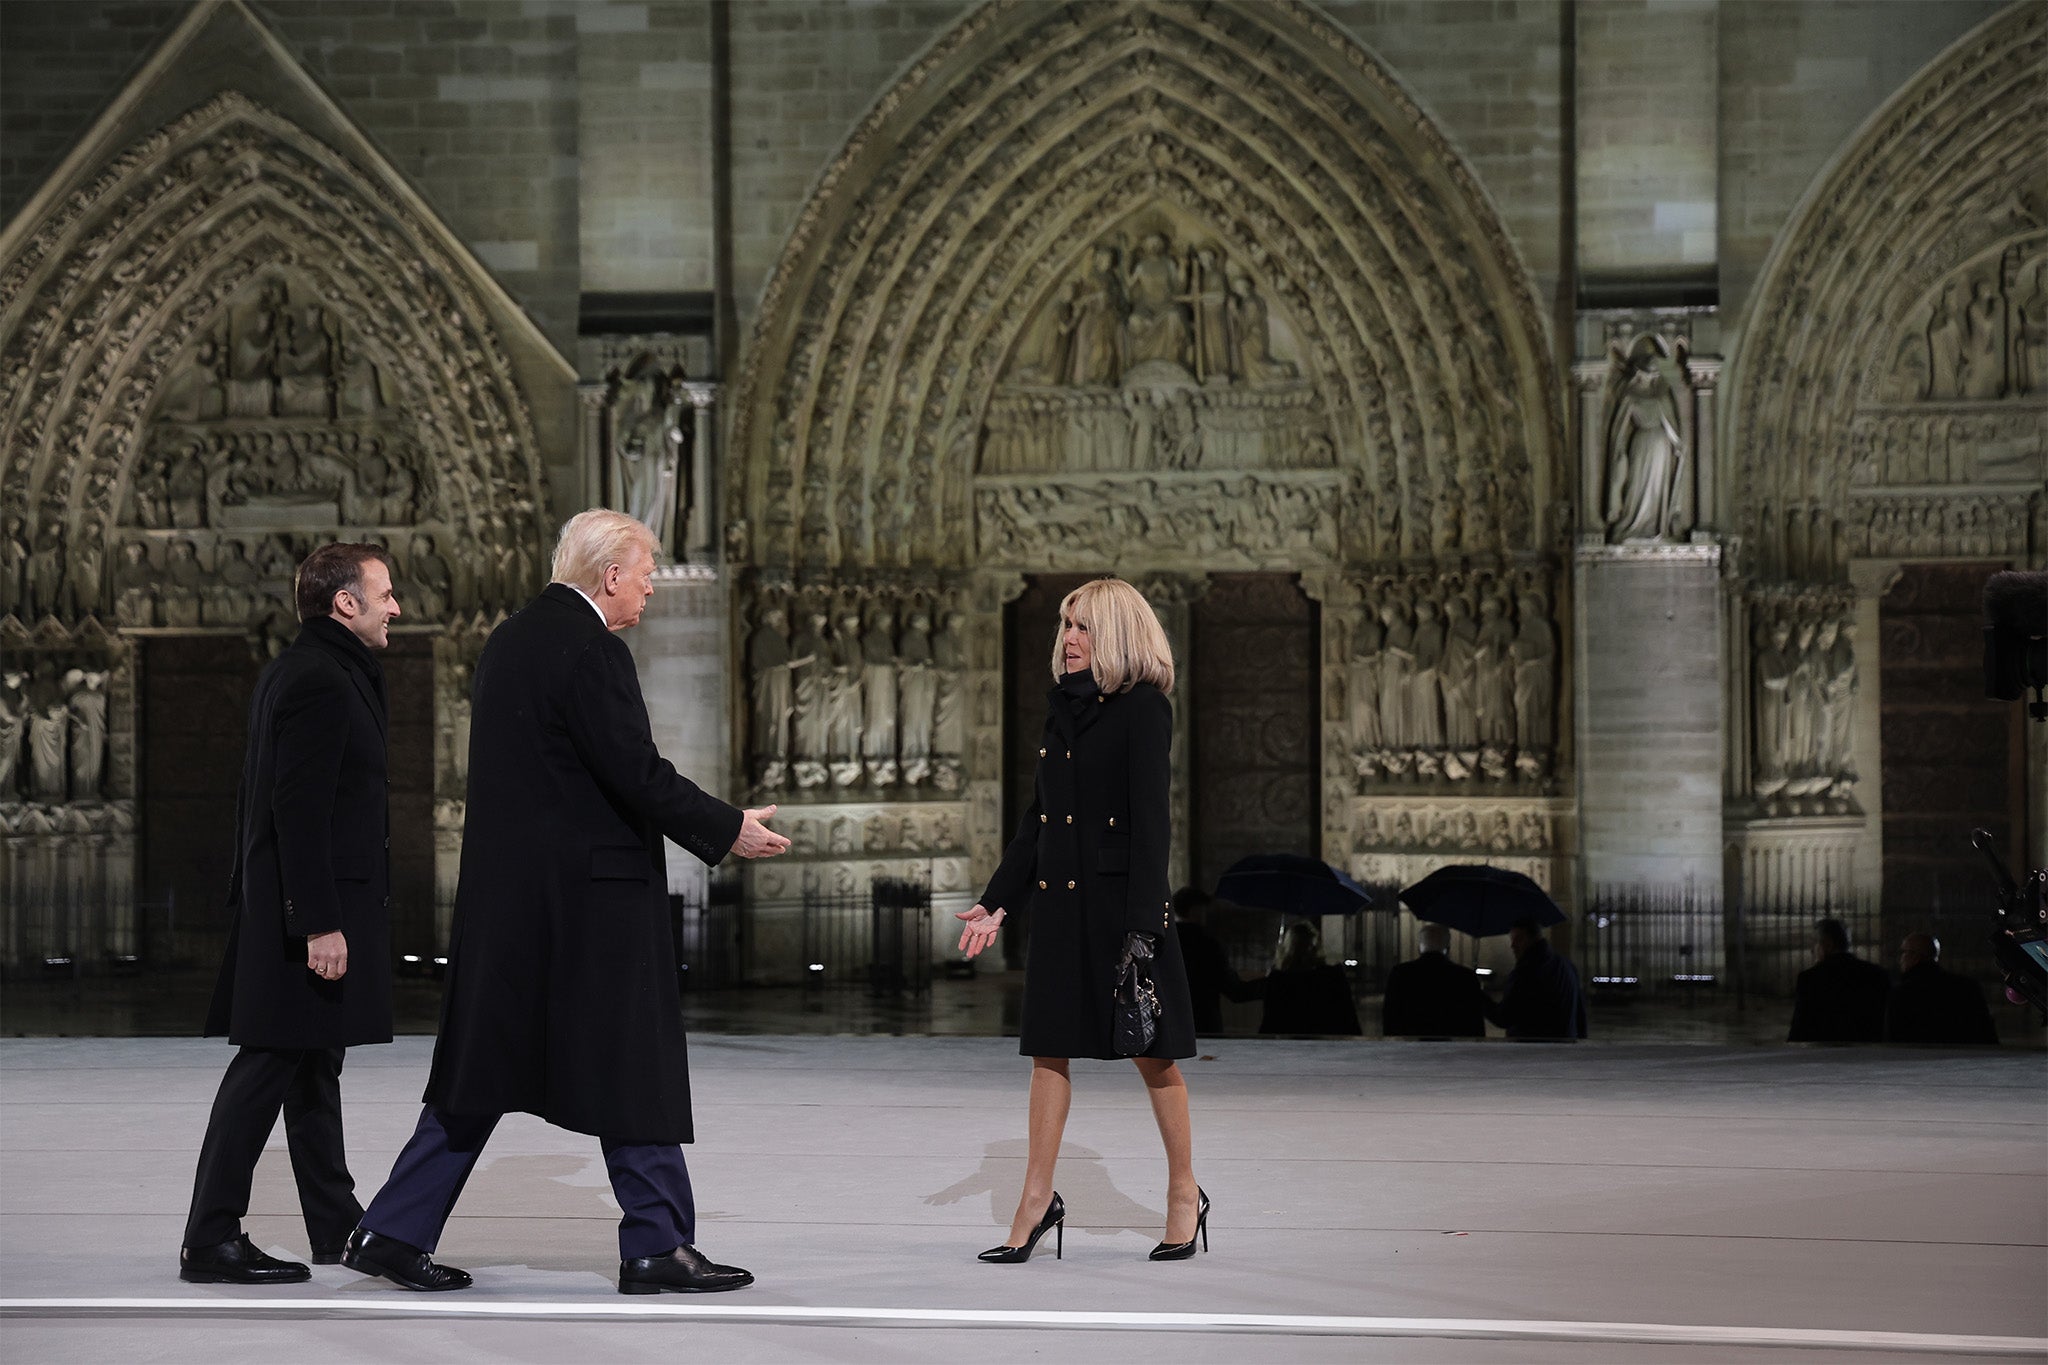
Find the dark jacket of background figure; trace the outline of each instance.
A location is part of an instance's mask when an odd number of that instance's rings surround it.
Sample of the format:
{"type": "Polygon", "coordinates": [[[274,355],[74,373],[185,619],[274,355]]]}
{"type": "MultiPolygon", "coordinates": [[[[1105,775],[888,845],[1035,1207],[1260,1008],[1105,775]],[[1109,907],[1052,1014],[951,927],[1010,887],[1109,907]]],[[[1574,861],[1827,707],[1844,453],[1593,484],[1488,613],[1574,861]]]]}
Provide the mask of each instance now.
{"type": "Polygon", "coordinates": [[[1383,1004],[1383,1035],[1390,1037],[1484,1037],[1487,1001],[1475,973],[1438,952],[1429,952],[1394,966],[1388,974],[1383,1004]]]}
{"type": "Polygon", "coordinates": [[[1030,911],[1019,1051],[1028,1056],[1114,1058],[1112,990],[1127,931],[1155,935],[1158,953],[1152,969],[1163,1011],[1149,1057],[1182,1059],[1195,1053],[1195,1032],[1180,944],[1171,927],[1168,878],[1171,705],[1156,686],[1140,682],[1127,691],[1078,704],[1060,688],[1053,688],[1036,771],[1035,796],[980,902],[987,910],[1030,911]]]}
{"type": "Polygon", "coordinates": [[[1997,1029],[1978,983],[1930,961],[1921,961],[1903,973],[1890,992],[1885,1019],[1886,1038],[1891,1042],[1957,1045],[1997,1045],[1997,1029]]]}
{"type": "Polygon", "coordinates": [[[1173,927],[1181,950],[1190,997],[1194,1028],[1199,1036],[1221,1033],[1223,1026],[1221,998],[1239,1003],[1262,998],[1264,981],[1244,981],[1231,965],[1224,944],[1203,925],[1189,920],[1177,920],[1173,927]]]}
{"type": "Polygon", "coordinates": [[[692,1142],[692,1110],[662,841],[664,835],[710,865],[722,860],[739,834],[744,815],[682,777],[656,749],[631,653],[575,590],[557,583],[501,624],[486,644],[475,670],[466,820],[441,1026],[425,1100],[453,1113],[521,1112],[617,1144],[692,1142]]]}
{"type": "Polygon", "coordinates": [[[1890,988],[1889,976],[1882,967],[1843,951],[1830,954],[1798,974],[1788,1041],[1829,1042],[1878,1042],[1884,1037],[1885,1014],[1890,988]]]}
{"type": "Polygon", "coordinates": [[[386,706],[381,667],[367,647],[338,622],[322,617],[303,625],[295,641],[265,668],[252,695],[245,761],[237,802],[237,860],[227,899],[233,916],[225,955],[203,1031],[245,1046],[280,1049],[329,1049],[391,1041],[392,975],[389,922],[386,706]],[[339,980],[323,980],[307,968],[307,936],[339,930],[346,938],[349,968],[339,980]]]}
{"type": "Polygon", "coordinates": [[[1259,1031],[1263,1034],[1323,1034],[1356,1036],[1362,1033],[1349,982],[1342,970],[1328,963],[1302,969],[1279,969],[1271,970],[1264,981],[1264,1007],[1259,1031]]]}
{"type": "Polygon", "coordinates": [[[1506,994],[1498,1004],[1487,1003],[1487,1018],[1504,1028],[1509,1038],[1542,1038],[1585,1039],[1588,1033],[1587,1007],[1578,974],[1572,963],[1554,950],[1547,940],[1539,938],[1518,960],[1509,977],[1506,994]]]}

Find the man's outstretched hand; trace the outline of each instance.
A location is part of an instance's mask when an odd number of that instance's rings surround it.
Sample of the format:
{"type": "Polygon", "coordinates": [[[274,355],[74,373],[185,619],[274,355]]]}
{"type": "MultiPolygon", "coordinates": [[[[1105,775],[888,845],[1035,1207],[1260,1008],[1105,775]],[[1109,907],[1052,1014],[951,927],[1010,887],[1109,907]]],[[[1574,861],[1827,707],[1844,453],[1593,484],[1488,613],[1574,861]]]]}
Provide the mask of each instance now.
{"type": "Polygon", "coordinates": [[[741,830],[732,848],[732,852],[741,857],[751,859],[768,857],[784,853],[790,846],[790,839],[768,828],[765,822],[775,814],[777,807],[772,805],[766,807],[746,809],[741,830]]]}

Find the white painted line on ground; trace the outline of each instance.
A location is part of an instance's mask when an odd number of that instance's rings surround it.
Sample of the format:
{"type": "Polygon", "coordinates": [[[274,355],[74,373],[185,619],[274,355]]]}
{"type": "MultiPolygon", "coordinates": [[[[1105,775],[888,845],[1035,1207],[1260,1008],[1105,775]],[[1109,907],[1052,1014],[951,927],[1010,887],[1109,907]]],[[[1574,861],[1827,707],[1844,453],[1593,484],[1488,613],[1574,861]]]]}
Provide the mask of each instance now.
{"type": "Polygon", "coordinates": [[[1065,1330],[1202,1331],[1269,1334],[1529,1340],[1883,1351],[1943,1355],[2043,1357],[2048,1354],[2048,1338],[1902,1332],[1645,1323],[1220,1313],[1170,1313],[744,1305],[660,1298],[652,1302],[582,1302],[380,1297],[373,1301],[362,1298],[50,1298],[0,1299],[0,1317],[81,1317],[159,1315],[178,1317],[453,1317],[550,1320],[668,1318],[770,1323],[859,1324],[1065,1330]]]}

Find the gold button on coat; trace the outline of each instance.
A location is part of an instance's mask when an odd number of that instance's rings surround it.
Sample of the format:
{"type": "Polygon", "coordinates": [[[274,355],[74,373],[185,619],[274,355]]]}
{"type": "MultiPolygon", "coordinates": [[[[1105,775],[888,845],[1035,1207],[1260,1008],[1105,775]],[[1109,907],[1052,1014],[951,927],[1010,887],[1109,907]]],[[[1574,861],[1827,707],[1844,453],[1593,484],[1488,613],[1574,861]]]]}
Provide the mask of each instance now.
{"type": "Polygon", "coordinates": [[[1068,890],[1074,890],[1076,887],[1076,882],[1072,880],[1069,880],[1066,885],[1068,890]]]}
{"type": "Polygon", "coordinates": [[[1047,755],[1047,748],[1041,747],[1038,751],[1038,756],[1042,758],[1047,755]]]}
{"type": "Polygon", "coordinates": [[[1048,819],[1047,815],[1041,813],[1041,823],[1046,823],[1048,819]]]}
{"type": "Polygon", "coordinates": [[[1108,823],[1111,828],[1115,827],[1116,822],[1114,817],[1110,817],[1108,823]]]}
{"type": "Polygon", "coordinates": [[[1072,815],[1068,815],[1065,819],[1065,822],[1070,825],[1075,821],[1072,815]]]}

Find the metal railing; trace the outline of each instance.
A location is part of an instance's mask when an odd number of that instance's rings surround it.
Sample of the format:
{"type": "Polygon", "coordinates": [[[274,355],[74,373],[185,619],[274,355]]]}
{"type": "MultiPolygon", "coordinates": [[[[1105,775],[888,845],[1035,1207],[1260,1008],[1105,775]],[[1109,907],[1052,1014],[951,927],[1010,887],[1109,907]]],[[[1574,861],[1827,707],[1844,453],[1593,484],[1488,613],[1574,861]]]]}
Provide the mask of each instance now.
{"type": "Polygon", "coordinates": [[[875,996],[925,995],[931,988],[931,886],[928,874],[915,878],[875,877],[866,890],[830,891],[808,878],[803,890],[801,940],[806,987],[864,985],[875,996]]]}

